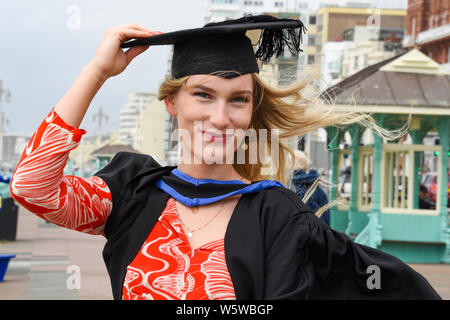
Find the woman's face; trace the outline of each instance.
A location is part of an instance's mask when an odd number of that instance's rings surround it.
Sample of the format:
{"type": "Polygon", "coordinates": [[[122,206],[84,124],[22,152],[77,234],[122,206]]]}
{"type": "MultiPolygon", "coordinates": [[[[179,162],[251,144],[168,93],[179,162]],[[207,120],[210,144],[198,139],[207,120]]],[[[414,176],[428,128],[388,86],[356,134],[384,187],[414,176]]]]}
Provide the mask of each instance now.
{"type": "Polygon", "coordinates": [[[175,95],[165,99],[166,106],[170,114],[177,116],[181,150],[180,159],[185,163],[204,163],[208,164],[219,163],[232,163],[234,153],[240,144],[251,121],[253,108],[253,80],[251,74],[241,76],[229,79],[208,75],[196,75],[190,76],[185,85],[180,88],[175,95]]]}

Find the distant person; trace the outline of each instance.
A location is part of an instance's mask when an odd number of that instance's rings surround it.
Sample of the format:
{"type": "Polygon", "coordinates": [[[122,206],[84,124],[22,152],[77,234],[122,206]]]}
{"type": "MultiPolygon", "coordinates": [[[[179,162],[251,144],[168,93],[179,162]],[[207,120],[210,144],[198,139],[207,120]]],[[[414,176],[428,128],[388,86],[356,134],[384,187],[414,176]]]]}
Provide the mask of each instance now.
{"type": "Polygon", "coordinates": [[[428,189],[426,186],[422,185],[420,185],[419,190],[419,209],[433,209],[435,208],[434,203],[429,200],[428,195],[428,189]]]}
{"type": "MultiPolygon", "coordinates": [[[[305,203],[310,209],[316,212],[322,207],[328,204],[328,197],[321,187],[319,186],[320,176],[318,172],[310,167],[310,161],[303,152],[297,150],[295,152],[295,160],[294,171],[292,181],[295,191],[302,201],[310,189],[315,188],[312,195],[307,200],[305,203]]],[[[329,225],[330,225],[330,211],[328,209],[320,215],[320,219],[329,225]]]]}

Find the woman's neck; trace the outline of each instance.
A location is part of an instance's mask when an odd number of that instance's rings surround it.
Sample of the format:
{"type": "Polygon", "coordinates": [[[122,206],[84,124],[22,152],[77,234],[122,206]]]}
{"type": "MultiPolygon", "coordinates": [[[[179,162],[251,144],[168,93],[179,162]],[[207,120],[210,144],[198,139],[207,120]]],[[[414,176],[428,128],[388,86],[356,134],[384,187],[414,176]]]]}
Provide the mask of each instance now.
{"type": "Polygon", "coordinates": [[[214,165],[198,164],[185,164],[181,163],[178,165],[178,169],[187,175],[197,179],[203,179],[226,180],[240,180],[250,184],[250,181],[240,176],[233,167],[232,164],[218,164],[214,165]]]}

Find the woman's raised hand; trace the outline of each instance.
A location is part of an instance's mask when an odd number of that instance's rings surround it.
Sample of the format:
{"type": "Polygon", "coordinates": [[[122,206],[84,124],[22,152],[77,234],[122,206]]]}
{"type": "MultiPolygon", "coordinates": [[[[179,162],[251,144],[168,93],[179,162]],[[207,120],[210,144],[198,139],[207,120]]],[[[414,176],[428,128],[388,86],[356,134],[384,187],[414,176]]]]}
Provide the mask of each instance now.
{"type": "Polygon", "coordinates": [[[135,38],[143,38],[162,33],[158,31],[153,31],[140,25],[137,23],[130,24],[108,28],[105,33],[104,37],[97,50],[90,64],[92,66],[96,68],[104,78],[105,80],[121,73],[136,56],[147,50],[149,46],[140,46],[132,47],[124,52],[120,46],[125,41],[135,38]]]}

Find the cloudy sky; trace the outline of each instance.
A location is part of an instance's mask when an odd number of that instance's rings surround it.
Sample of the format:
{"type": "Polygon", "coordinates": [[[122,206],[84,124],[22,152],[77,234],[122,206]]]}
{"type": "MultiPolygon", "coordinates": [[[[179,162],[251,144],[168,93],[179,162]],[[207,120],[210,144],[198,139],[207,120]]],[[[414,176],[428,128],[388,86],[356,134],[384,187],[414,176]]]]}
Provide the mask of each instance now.
{"type": "MultiPolygon", "coordinates": [[[[11,92],[11,100],[8,104],[2,99],[2,107],[9,124],[4,128],[5,133],[32,133],[51,109],[66,93],[82,69],[92,58],[108,27],[137,22],[151,29],[165,32],[203,26],[207,0],[166,0],[162,1],[136,0],[121,1],[115,0],[37,0],[1,0],[0,5],[0,78],[3,82],[3,87],[11,92]]],[[[167,60],[170,48],[166,46],[149,48],[145,53],[135,58],[123,73],[107,81],[93,100],[89,110],[81,126],[92,135],[96,133],[96,127],[92,117],[100,105],[111,117],[102,132],[118,130],[119,110],[126,101],[129,92],[155,92],[167,69],[167,60]]]]}

